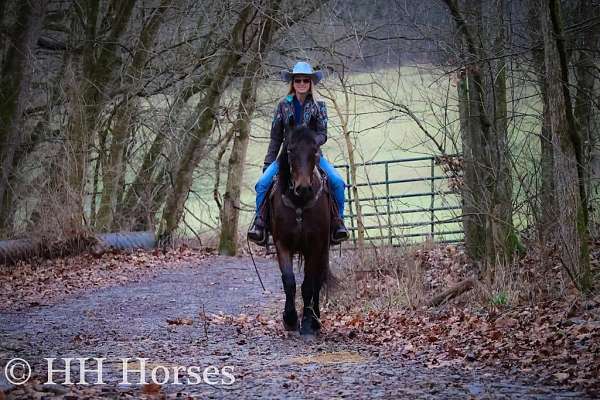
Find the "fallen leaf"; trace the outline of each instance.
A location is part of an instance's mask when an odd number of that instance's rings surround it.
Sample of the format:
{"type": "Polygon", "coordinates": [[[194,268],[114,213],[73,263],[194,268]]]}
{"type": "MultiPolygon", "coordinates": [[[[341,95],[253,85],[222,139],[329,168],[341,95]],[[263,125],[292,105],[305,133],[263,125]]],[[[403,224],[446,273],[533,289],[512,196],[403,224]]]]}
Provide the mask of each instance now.
{"type": "Polygon", "coordinates": [[[143,394],[155,395],[159,393],[161,389],[161,385],[154,383],[150,383],[143,386],[142,391],[143,394]]]}
{"type": "Polygon", "coordinates": [[[494,325],[498,328],[502,328],[509,329],[514,327],[518,325],[518,321],[516,319],[509,317],[501,317],[494,322],[494,325]]]}
{"type": "Polygon", "coordinates": [[[191,325],[193,324],[193,320],[186,318],[177,318],[175,319],[167,320],[167,323],[171,325],[191,325]]]}
{"type": "Polygon", "coordinates": [[[569,376],[569,374],[565,373],[556,373],[552,375],[561,383],[565,381],[569,376]]]}

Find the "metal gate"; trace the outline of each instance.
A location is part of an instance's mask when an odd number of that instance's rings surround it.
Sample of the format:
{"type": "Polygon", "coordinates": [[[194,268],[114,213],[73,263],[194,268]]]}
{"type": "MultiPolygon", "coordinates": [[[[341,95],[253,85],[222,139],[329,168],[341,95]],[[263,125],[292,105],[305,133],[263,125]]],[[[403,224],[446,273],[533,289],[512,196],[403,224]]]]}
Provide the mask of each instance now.
{"type": "Polygon", "coordinates": [[[427,239],[437,242],[463,242],[463,232],[459,184],[460,178],[452,168],[445,167],[444,163],[457,157],[453,156],[436,157],[432,156],[369,162],[357,165],[357,182],[352,182],[349,164],[337,164],[338,171],[344,171],[347,184],[345,222],[351,234],[352,242],[356,245],[358,238],[358,223],[357,202],[360,206],[363,222],[365,240],[374,244],[395,246],[422,241],[427,239]],[[353,186],[357,188],[359,198],[354,197],[353,186]]]}

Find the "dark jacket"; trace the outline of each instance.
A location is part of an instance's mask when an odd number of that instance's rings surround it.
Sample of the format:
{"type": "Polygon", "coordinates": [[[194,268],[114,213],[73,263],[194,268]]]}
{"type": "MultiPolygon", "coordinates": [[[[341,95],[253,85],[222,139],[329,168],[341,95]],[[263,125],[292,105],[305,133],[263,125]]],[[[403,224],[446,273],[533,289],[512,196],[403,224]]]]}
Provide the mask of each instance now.
{"type": "MultiPolygon", "coordinates": [[[[289,129],[290,121],[294,119],[294,115],[293,94],[290,94],[280,101],[275,110],[270,135],[270,142],[264,163],[265,167],[271,164],[276,159],[282,144],[287,136],[289,129]]],[[[307,95],[304,106],[303,123],[316,132],[317,142],[319,146],[323,145],[327,140],[327,112],[325,103],[322,101],[314,101],[312,95],[307,95]]]]}

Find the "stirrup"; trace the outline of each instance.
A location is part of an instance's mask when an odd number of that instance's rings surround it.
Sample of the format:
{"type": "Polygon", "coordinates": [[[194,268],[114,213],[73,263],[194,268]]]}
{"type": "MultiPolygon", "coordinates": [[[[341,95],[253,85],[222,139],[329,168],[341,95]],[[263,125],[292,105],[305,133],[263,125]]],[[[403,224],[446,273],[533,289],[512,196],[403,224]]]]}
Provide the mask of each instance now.
{"type": "Polygon", "coordinates": [[[248,240],[260,245],[264,245],[266,235],[264,230],[254,229],[247,231],[247,236],[248,240]]]}
{"type": "Polygon", "coordinates": [[[247,232],[247,239],[259,245],[264,246],[268,238],[266,231],[266,227],[261,226],[262,224],[256,222],[262,222],[262,218],[257,214],[256,214],[251,223],[250,227],[247,232]]]}
{"type": "Polygon", "coordinates": [[[342,222],[331,235],[331,242],[334,244],[339,244],[344,241],[349,239],[349,233],[343,222],[342,222]]]}

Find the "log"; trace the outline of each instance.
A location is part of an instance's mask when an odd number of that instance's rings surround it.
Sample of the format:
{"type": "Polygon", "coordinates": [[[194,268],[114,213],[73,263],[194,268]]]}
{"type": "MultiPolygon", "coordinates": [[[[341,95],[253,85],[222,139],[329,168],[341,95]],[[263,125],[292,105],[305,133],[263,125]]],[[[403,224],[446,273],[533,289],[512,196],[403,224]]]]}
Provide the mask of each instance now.
{"type": "Polygon", "coordinates": [[[434,307],[442,304],[472,289],[475,283],[474,279],[470,278],[462,281],[456,285],[446,290],[440,294],[433,297],[428,303],[428,307],[434,307]]]}

